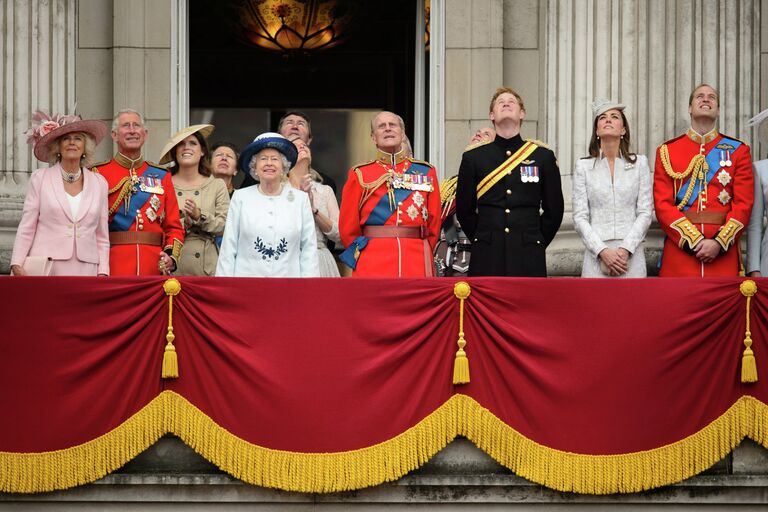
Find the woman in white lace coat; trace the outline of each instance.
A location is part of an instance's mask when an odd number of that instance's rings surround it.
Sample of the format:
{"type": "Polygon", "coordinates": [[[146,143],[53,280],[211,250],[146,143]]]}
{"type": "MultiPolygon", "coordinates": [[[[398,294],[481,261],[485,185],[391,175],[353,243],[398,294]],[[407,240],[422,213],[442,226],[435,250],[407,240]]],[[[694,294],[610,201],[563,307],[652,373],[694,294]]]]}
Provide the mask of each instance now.
{"type": "Polygon", "coordinates": [[[327,246],[328,239],[341,244],[338,226],[339,216],[339,207],[334,193],[330,186],[319,183],[318,176],[311,168],[311,152],[309,146],[297,137],[290,138],[298,150],[298,159],[296,165],[290,170],[289,181],[293,187],[304,191],[309,195],[315,226],[320,277],[340,277],[339,269],[333,256],[327,246]]]}
{"type": "Polygon", "coordinates": [[[605,100],[596,100],[592,106],[594,114],[593,132],[589,147],[590,156],[577,161],[573,174],[573,218],[575,227],[586,247],[581,277],[645,277],[647,273],[643,242],[650,224],[653,207],[651,174],[646,156],[629,153],[630,133],[623,105],[605,100]]]}
{"type": "MultiPolygon", "coordinates": [[[[768,214],[768,158],[753,162],[753,170],[755,186],[754,202],[750,220],[747,230],[747,274],[752,277],[768,277],[768,234],[765,229],[765,219],[768,214]]],[[[755,116],[748,122],[750,126],[760,127],[761,123],[768,121],[768,108],[755,116]]],[[[761,142],[768,143],[768,139],[763,138],[761,142]]]]}

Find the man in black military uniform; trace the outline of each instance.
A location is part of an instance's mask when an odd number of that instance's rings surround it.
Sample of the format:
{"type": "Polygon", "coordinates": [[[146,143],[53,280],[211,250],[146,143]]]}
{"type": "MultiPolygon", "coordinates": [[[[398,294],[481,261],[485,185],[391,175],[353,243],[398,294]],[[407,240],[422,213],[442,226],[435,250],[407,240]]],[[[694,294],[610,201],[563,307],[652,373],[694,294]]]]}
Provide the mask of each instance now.
{"type": "Polygon", "coordinates": [[[525,115],[525,108],[521,97],[510,88],[498,88],[491,101],[489,116],[494,125],[496,136],[493,142],[476,147],[465,152],[460,166],[456,193],[457,215],[460,223],[472,243],[469,276],[546,276],[545,249],[553,239],[562,221],[564,206],[559,169],[553,152],[538,142],[524,140],[520,135],[520,128],[525,115]]]}

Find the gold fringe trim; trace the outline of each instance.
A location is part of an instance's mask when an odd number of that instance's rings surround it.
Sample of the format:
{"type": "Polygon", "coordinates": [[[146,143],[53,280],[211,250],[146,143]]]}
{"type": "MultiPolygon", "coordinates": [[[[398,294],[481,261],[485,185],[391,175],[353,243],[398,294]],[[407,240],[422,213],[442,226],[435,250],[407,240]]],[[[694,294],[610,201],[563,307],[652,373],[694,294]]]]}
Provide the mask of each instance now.
{"type": "Polygon", "coordinates": [[[175,395],[174,408],[170,418],[171,430],[195,451],[227,473],[250,484],[292,491],[325,493],[354,490],[396,480],[421,466],[454,439],[458,429],[457,400],[450,399],[421,421],[399,435],[382,443],[351,451],[327,453],[306,453],[277,450],[257,446],[235,436],[220,426],[180,395],[175,395]]]}
{"type": "Polygon", "coordinates": [[[78,446],[59,451],[25,454],[0,452],[0,491],[19,493],[41,492],[67,488],[94,481],[121,466],[151,445],[167,432],[173,432],[197,452],[229,474],[250,484],[290,491],[326,493],[353,490],[396,480],[425,463],[458,435],[463,435],[500,463],[522,477],[556,490],[588,494],[631,493],[676,483],[703,471],[719,461],[747,436],[768,448],[768,405],[750,396],[743,396],[721,416],[695,434],[674,443],[651,450],[617,455],[591,455],[572,453],[546,447],[523,436],[469,396],[456,394],[421,421],[398,436],[379,444],[357,450],[331,453],[303,453],[269,449],[255,445],[233,435],[181,396],[171,391],[163,391],[159,396],[117,428],[98,438],[78,446]]]}
{"type": "Polygon", "coordinates": [[[0,492],[17,493],[37,493],[69,488],[95,481],[116,470],[152,445],[168,431],[164,427],[164,418],[172,397],[163,392],[127,420],[111,431],[85,443],[61,450],[33,453],[0,452],[0,492]]]}
{"type": "Polygon", "coordinates": [[[651,450],[617,455],[591,455],[572,453],[546,447],[523,436],[466,395],[454,395],[460,402],[460,417],[464,418],[468,430],[459,432],[497,461],[520,476],[555,490],[587,494],[634,493],[679,482],[706,470],[728,454],[747,436],[768,448],[767,424],[768,406],[750,396],[743,396],[721,416],[699,431],[677,442],[651,450]]]}

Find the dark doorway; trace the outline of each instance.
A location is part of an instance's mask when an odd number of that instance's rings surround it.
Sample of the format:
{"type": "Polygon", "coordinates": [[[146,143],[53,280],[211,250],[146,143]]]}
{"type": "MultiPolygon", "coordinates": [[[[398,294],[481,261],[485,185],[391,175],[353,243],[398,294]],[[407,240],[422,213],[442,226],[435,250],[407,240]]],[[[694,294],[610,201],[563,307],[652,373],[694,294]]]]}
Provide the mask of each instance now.
{"type": "Polygon", "coordinates": [[[373,149],[369,139],[369,126],[361,120],[370,120],[374,111],[391,110],[404,117],[408,134],[412,136],[414,113],[414,61],[417,8],[414,0],[363,1],[353,2],[355,11],[347,28],[348,36],[336,47],[304,53],[291,54],[266,50],[245,41],[236,30],[244,0],[189,0],[189,28],[190,122],[209,122],[217,126],[212,140],[227,139],[242,147],[260,133],[275,130],[279,119],[288,108],[306,111],[312,120],[313,166],[334,178],[339,186],[343,184],[347,171],[363,153],[373,149]]]}

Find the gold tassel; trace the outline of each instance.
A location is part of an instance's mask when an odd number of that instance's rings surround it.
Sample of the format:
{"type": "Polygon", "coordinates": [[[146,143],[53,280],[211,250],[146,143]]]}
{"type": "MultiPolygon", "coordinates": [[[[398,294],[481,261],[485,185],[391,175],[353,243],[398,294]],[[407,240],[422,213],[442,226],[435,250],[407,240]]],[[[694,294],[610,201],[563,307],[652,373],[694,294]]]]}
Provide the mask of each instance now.
{"type": "Polygon", "coordinates": [[[740,285],[740,292],[747,298],[746,307],[746,329],[744,342],[745,348],[742,358],[741,375],[741,382],[746,383],[758,382],[758,378],[754,353],[751,348],[752,342],[750,327],[750,307],[751,297],[757,293],[757,288],[756,283],[752,280],[745,280],[740,285]]]}
{"type": "Polygon", "coordinates": [[[178,365],[178,356],[174,344],[175,336],[173,332],[172,321],[173,301],[173,297],[181,292],[181,286],[178,280],[174,278],[170,278],[164,282],[163,288],[169,299],[168,314],[168,328],[166,336],[167,343],[164,351],[162,367],[162,378],[166,379],[171,378],[178,378],[179,374],[178,365]]]}
{"type": "Polygon", "coordinates": [[[454,361],[453,384],[465,384],[470,382],[470,378],[468,358],[464,349],[466,342],[464,338],[463,322],[464,312],[464,301],[470,296],[471,289],[468,283],[463,281],[455,283],[454,294],[460,301],[459,336],[457,343],[459,347],[454,361]]]}

